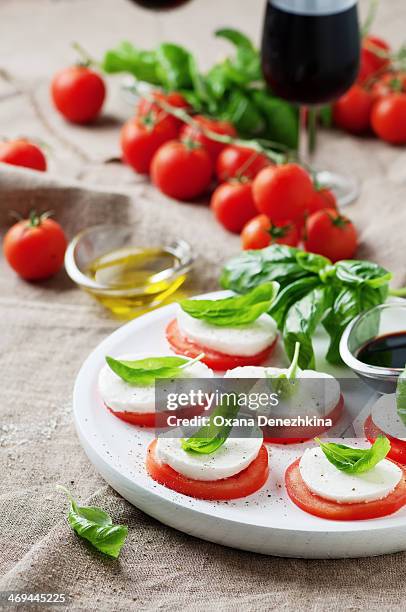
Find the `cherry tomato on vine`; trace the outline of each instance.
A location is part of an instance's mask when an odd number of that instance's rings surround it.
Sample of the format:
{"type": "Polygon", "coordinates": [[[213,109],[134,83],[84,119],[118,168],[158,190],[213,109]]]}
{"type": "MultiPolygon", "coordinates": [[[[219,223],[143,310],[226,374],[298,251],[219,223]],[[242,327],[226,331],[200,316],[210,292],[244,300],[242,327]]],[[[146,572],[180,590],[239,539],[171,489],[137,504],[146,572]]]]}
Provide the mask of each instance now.
{"type": "Polygon", "coordinates": [[[0,143],[0,162],[4,163],[28,168],[40,171],[46,171],[47,167],[47,164],[45,156],[41,149],[35,144],[23,139],[1,142],[0,143]]]}
{"type": "Polygon", "coordinates": [[[299,225],[303,224],[308,205],[314,193],[313,183],[309,174],[298,164],[289,163],[284,165],[267,167],[260,172],[255,179],[253,185],[254,200],[258,211],[267,215],[274,223],[285,222],[286,218],[299,225]]]}
{"type": "Polygon", "coordinates": [[[124,161],[129,165],[137,172],[143,174],[149,174],[152,160],[155,154],[163,144],[177,137],[177,127],[171,116],[166,116],[159,118],[159,114],[152,113],[142,117],[136,116],[125,123],[121,131],[121,148],[124,161]]]}
{"type": "Polygon", "coordinates": [[[390,65],[390,59],[387,57],[390,52],[390,45],[383,39],[376,36],[368,35],[363,39],[361,54],[361,63],[364,58],[368,63],[374,74],[390,65]]]}
{"type": "Polygon", "coordinates": [[[206,136],[204,134],[201,128],[206,129],[221,135],[236,137],[237,133],[234,127],[230,122],[211,119],[200,115],[198,115],[193,118],[196,123],[197,124],[184,126],[181,131],[180,136],[183,141],[189,141],[200,144],[206,149],[214,163],[215,163],[221,151],[225,148],[226,144],[212,140],[206,136]]]}
{"type": "Polygon", "coordinates": [[[246,223],[256,215],[257,211],[254,203],[252,191],[252,183],[248,181],[244,181],[232,180],[217,187],[212,196],[210,206],[217,220],[229,231],[235,233],[240,233],[246,223]]]}
{"type": "Polygon", "coordinates": [[[172,140],[160,147],[153,158],[151,166],[151,177],[154,184],[167,196],[180,200],[191,200],[201,195],[210,187],[213,171],[213,165],[208,153],[202,146],[191,143],[180,142],[172,140]]]}
{"type": "MultiPolygon", "coordinates": [[[[172,115],[168,115],[158,104],[145,97],[141,97],[136,107],[136,113],[141,116],[148,115],[152,113],[161,118],[170,116],[179,130],[183,124],[181,120],[172,115]]],[[[152,99],[158,102],[164,102],[173,107],[185,110],[189,110],[190,106],[185,98],[179,92],[171,92],[167,94],[159,91],[154,91],[149,95],[152,99]]]]}
{"type": "Polygon", "coordinates": [[[56,107],[61,114],[69,121],[74,123],[83,124],[91,122],[99,115],[105,99],[106,91],[104,81],[100,75],[87,67],[78,65],[62,69],[54,77],[51,84],[51,96],[56,107]]]}
{"type": "Polygon", "coordinates": [[[216,167],[216,174],[220,182],[226,181],[232,178],[238,178],[242,176],[253,180],[262,169],[270,165],[270,160],[265,155],[256,152],[252,149],[245,147],[230,145],[223,149],[217,158],[216,167]]]}
{"type": "Polygon", "coordinates": [[[44,280],[56,274],[62,268],[67,243],[63,229],[57,222],[49,218],[47,213],[39,215],[32,212],[29,219],[19,221],[9,229],[4,238],[3,245],[4,256],[15,272],[25,280],[44,280]]]}
{"type": "Polygon", "coordinates": [[[315,212],[328,208],[331,209],[337,209],[337,202],[336,198],[334,194],[330,189],[326,188],[321,188],[319,189],[315,189],[312,197],[307,206],[307,213],[309,216],[315,212]]]}
{"type": "Polygon", "coordinates": [[[289,222],[274,224],[271,221],[266,215],[261,214],[250,220],[244,227],[241,234],[242,246],[243,250],[252,249],[261,249],[273,244],[283,244],[294,247],[298,245],[299,239],[299,232],[295,224],[289,222]]]}
{"type": "Polygon", "coordinates": [[[383,140],[396,145],[406,144],[406,94],[402,93],[398,94],[394,93],[387,96],[377,102],[373,107],[371,121],[374,132],[383,140]]]}
{"type": "Polygon", "coordinates": [[[306,222],[305,237],[304,244],[307,251],[325,256],[334,262],[344,259],[352,259],[357,249],[357,233],[353,224],[348,218],[343,216],[336,209],[326,209],[317,212],[310,216],[306,222]]]}
{"type": "Polygon", "coordinates": [[[359,85],[355,84],[333,105],[333,115],[334,123],[339,127],[351,133],[356,134],[366,132],[370,127],[370,119],[373,103],[372,95],[366,90],[359,85]]]}
{"type": "Polygon", "coordinates": [[[406,93],[406,72],[389,72],[385,74],[374,83],[371,88],[371,94],[375,102],[376,101],[393,93],[406,93]]]}

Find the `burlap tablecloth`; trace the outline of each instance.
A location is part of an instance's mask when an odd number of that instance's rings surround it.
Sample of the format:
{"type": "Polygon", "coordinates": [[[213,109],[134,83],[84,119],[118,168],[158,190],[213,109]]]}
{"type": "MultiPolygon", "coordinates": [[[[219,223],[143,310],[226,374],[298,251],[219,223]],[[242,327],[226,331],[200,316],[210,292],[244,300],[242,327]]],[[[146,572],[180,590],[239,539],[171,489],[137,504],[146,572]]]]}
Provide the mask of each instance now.
{"type": "MultiPolygon", "coordinates": [[[[319,610],[404,609],[406,555],[357,560],[317,561],[279,559],[244,553],[199,541],[163,526],[120,499],[95,472],[78,444],[71,417],[71,388],[81,363],[96,344],[120,324],[71,284],[63,272],[44,284],[21,283],[1,259],[0,264],[0,556],[0,591],[67,592],[73,609],[124,610],[298,609],[319,610]],[[56,483],[65,484],[80,500],[106,508],[117,522],[129,524],[129,539],[118,562],[105,559],[78,540],[65,523],[67,502],[55,490],[56,483]]],[[[189,45],[207,66],[226,48],[219,43],[208,44],[210,33],[220,25],[235,25],[258,37],[264,1],[196,0],[177,12],[157,16],[140,10],[123,0],[2,0],[0,7],[0,134],[7,136],[26,135],[39,138],[50,146],[50,171],[46,176],[18,169],[0,167],[0,226],[2,234],[10,223],[9,209],[25,213],[31,208],[53,209],[70,235],[89,224],[104,220],[134,222],[140,237],[184,237],[194,245],[198,258],[192,283],[193,290],[215,289],[220,264],[240,247],[238,239],[225,233],[213,220],[205,206],[173,203],[162,197],[117,161],[117,126],[130,111],[118,94],[117,81],[112,81],[106,115],[92,130],[65,125],[50,107],[47,94],[49,74],[72,59],[68,42],[78,39],[96,55],[125,37],[147,47],[165,38],[189,45]]],[[[404,249],[406,181],[406,153],[370,139],[363,140],[332,133],[322,136],[319,154],[322,164],[339,161],[363,180],[363,192],[360,201],[348,211],[359,227],[361,239],[360,255],[378,260],[394,272],[397,283],[406,283],[404,249]]],[[[382,2],[378,30],[396,43],[402,42],[406,9],[402,0],[382,2]]]]}

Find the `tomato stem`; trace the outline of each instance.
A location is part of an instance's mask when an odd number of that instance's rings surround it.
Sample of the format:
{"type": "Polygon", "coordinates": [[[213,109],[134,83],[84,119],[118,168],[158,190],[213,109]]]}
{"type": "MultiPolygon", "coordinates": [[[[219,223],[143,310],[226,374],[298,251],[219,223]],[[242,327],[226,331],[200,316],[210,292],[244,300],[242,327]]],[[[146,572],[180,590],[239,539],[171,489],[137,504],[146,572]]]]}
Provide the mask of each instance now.
{"type": "Polygon", "coordinates": [[[389,294],[390,296],[399,297],[406,297],[406,287],[401,287],[403,288],[393,289],[389,289],[389,294]]]}
{"type": "Polygon", "coordinates": [[[72,43],[72,47],[79,55],[81,59],[80,65],[87,67],[93,66],[101,69],[101,64],[84,49],[77,41],[72,43]]]}

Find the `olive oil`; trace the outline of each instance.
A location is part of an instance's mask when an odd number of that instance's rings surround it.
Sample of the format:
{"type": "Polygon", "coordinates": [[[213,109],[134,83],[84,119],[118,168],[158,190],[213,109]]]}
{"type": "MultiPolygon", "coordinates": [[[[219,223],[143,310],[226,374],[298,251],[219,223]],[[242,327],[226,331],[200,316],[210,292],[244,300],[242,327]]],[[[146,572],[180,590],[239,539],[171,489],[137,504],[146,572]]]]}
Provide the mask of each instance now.
{"type": "MultiPolygon", "coordinates": [[[[186,273],[176,275],[176,270],[180,264],[179,258],[169,250],[162,248],[141,249],[134,247],[125,247],[108,253],[92,261],[86,270],[87,276],[97,283],[101,288],[87,289],[94,297],[117,316],[121,318],[133,318],[165,303],[175,299],[174,294],[185,281],[186,273]]],[[[177,300],[182,296],[176,296],[177,300]]]]}

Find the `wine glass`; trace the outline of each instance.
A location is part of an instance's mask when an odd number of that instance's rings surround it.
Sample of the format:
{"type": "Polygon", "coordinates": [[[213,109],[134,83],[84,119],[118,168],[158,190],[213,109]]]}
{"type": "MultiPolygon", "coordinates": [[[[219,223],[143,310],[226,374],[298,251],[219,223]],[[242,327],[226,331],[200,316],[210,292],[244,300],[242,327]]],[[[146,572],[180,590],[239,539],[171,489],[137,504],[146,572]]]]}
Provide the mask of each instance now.
{"type": "MultiPolygon", "coordinates": [[[[266,12],[263,29],[262,48],[262,66],[265,80],[275,95],[299,105],[300,111],[299,156],[302,163],[311,165],[311,156],[315,147],[315,123],[317,119],[317,107],[331,102],[341,96],[355,81],[358,73],[360,56],[360,39],[357,4],[357,0],[267,0],[266,12]]],[[[317,183],[331,188],[335,194],[340,205],[344,206],[355,200],[359,194],[359,187],[356,178],[324,170],[315,172],[317,183]]]]}

